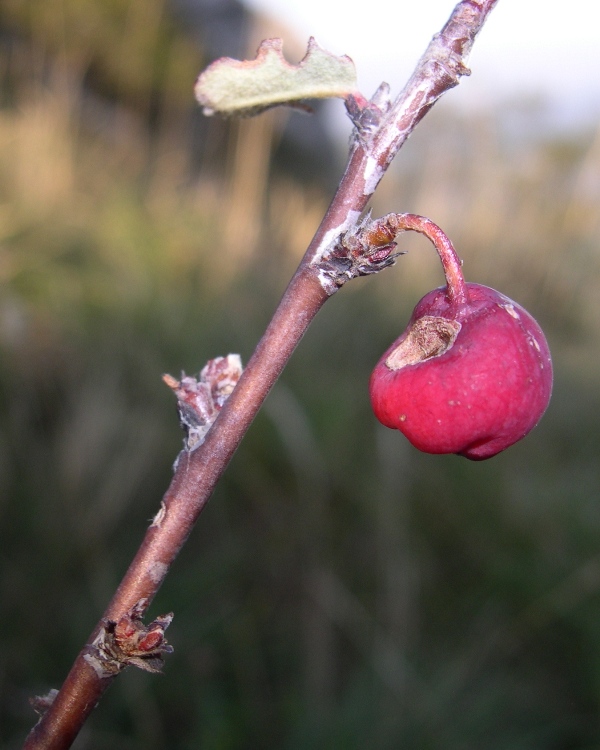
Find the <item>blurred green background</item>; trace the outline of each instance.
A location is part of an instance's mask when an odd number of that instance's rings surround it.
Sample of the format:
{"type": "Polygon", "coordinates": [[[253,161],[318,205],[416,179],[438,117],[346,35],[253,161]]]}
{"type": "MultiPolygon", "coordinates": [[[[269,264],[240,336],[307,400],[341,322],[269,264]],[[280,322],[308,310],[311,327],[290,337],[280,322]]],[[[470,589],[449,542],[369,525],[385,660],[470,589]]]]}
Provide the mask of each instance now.
{"type": "MultiPolygon", "coordinates": [[[[150,611],[176,613],[168,638],[175,648],[161,677],[128,670],[111,688],[77,740],[76,748],[236,750],[240,748],[481,748],[562,750],[600,747],[600,503],[598,349],[600,334],[600,131],[588,126],[562,133],[546,129],[543,101],[504,102],[483,115],[456,112],[450,94],[421,124],[384,180],[373,205],[376,216],[392,210],[425,213],[445,229],[458,247],[468,279],[494,286],[526,306],[545,328],[555,361],[555,395],[545,418],[524,442],[486,463],[423,455],[374,421],[366,387],[373,363],[403,328],[414,303],[443,277],[434,253],[423,238],[402,237],[407,253],[390,272],[346,286],[320,313],[244,441],[150,611]]],[[[346,143],[331,140],[320,113],[311,118],[282,111],[238,123],[202,119],[191,100],[194,77],[216,54],[247,53],[272,32],[231,1],[216,20],[234,37],[219,48],[214,15],[191,16],[161,0],[4,0],[0,10],[0,670],[0,746],[17,749],[35,719],[27,698],[58,686],[112,594],[166,489],[181,441],[173,396],[160,380],[163,373],[196,372],[212,357],[238,351],[247,360],[320,219],[343,168],[346,143]]]]}

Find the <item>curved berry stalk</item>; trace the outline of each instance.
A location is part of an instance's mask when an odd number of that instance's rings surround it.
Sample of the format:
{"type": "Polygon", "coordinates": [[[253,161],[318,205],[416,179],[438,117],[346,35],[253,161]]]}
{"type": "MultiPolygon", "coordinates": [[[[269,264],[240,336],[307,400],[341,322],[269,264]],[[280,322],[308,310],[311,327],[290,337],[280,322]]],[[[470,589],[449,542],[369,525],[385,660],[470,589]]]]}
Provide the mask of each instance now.
{"type": "Polygon", "coordinates": [[[406,329],[384,354],[375,367],[370,380],[370,396],[374,413],[384,425],[401,431],[415,447],[425,452],[437,454],[456,453],[476,461],[492,457],[524,437],[538,422],[548,406],[552,389],[552,364],[548,345],[540,326],[525,309],[494,289],[464,281],[460,262],[450,241],[438,226],[426,218],[408,214],[394,214],[379,220],[401,231],[411,229],[425,234],[436,247],[446,275],[446,286],[428,293],[416,306],[406,329]]]}

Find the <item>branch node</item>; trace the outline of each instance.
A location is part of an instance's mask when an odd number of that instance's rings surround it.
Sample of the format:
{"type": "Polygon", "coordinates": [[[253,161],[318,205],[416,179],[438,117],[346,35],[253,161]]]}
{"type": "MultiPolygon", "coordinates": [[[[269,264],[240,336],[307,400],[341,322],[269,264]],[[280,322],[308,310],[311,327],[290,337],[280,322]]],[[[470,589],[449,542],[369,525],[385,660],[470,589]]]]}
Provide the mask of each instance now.
{"type": "Polygon", "coordinates": [[[141,599],[126,613],[118,621],[110,620],[103,621],[103,627],[84,655],[84,659],[94,670],[99,679],[111,678],[131,665],[152,673],[162,672],[163,654],[172,653],[173,649],[166,640],[164,632],[169,626],[173,618],[173,613],[158,617],[147,626],[142,622],[142,616],[147,606],[148,599],[141,599]]]}
{"type": "Polygon", "coordinates": [[[165,517],[167,512],[166,507],[164,500],[160,503],[160,507],[158,511],[152,520],[150,527],[160,527],[165,517]]]}
{"type": "Polygon", "coordinates": [[[49,690],[47,694],[40,696],[36,696],[29,698],[29,702],[35,712],[41,716],[43,716],[52,705],[59,691],[53,688],[49,690]]]}
{"type": "Polygon", "coordinates": [[[377,131],[384,117],[391,108],[390,86],[386,83],[382,82],[370,100],[366,100],[354,94],[350,94],[345,101],[347,113],[355,127],[353,137],[356,143],[366,143],[371,135],[377,131]]]}
{"type": "MultiPolygon", "coordinates": [[[[184,449],[189,453],[201,445],[218,414],[240,378],[243,369],[240,355],[230,354],[225,357],[219,357],[209,360],[197,378],[183,374],[180,381],[167,374],[163,376],[163,380],[176,394],[180,425],[185,432],[184,449]]],[[[152,525],[157,525],[161,511],[152,525]]]]}
{"type": "Polygon", "coordinates": [[[395,264],[396,258],[405,252],[394,252],[396,245],[394,238],[398,232],[394,220],[394,214],[390,214],[372,222],[370,211],[358,225],[343,233],[334,244],[331,250],[324,255],[318,265],[321,273],[335,290],[351,279],[376,273],[395,264]]]}

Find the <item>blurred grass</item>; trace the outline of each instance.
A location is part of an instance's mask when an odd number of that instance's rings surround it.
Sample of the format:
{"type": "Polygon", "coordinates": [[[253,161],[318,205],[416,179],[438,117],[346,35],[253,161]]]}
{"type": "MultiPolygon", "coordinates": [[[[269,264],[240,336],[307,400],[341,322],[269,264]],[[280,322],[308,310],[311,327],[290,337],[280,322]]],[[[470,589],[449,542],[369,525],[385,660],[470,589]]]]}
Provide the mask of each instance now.
{"type": "MultiPolygon", "coordinates": [[[[176,612],[169,636],[176,648],[161,678],[129,671],[111,689],[78,740],[78,748],[445,748],[591,748],[600,745],[600,603],[598,413],[600,130],[556,135],[543,130],[543,111],[513,103],[476,117],[457,114],[448,103],[432,111],[406,146],[376,197],[375,214],[396,210],[424,212],[447,230],[464,260],[467,278],[495,286],[527,306],[546,329],[557,367],[554,399],[540,426],[520,445],[484,464],[418,454],[398,436],[379,427],[370,413],[366,385],[371,366],[400,330],[420,295],[443,281],[434,254],[422,239],[402,237],[401,248],[410,250],[393,271],[349,285],[321,312],[246,438],[151,610],[176,612]]],[[[162,372],[198,371],[208,358],[236,350],[247,360],[326,206],[331,174],[301,183],[271,162],[287,116],[278,112],[234,125],[211,121],[204,137],[217,145],[223,169],[207,151],[197,171],[191,169],[195,120],[187,110],[193,78],[204,60],[157,0],[141,16],[129,2],[99,3],[7,3],[2,9],[2,106],[0,113],[0,581],[3,649],[0,658],[0,744],[17,748],[34,719],[26,697],[57,687],[127,566],[169,482],[172,462],[181,445],[172,396],[160,382],[162,372]]]]}

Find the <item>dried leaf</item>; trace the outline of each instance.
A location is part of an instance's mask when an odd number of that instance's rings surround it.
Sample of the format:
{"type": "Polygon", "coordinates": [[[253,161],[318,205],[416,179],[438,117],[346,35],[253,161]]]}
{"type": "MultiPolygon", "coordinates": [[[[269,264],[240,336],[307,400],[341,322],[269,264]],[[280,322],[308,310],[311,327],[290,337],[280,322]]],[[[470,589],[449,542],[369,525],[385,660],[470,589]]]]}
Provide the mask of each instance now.
{"type": "Polygon", "coordinates": [[[352,60],[346,56],[338,57],[322,49],[311,36],[308,44],[307,53],[300,63],[293,65],[287,62],[282,53],[283,41],[277,38],[264,40],[258,49],[256,59],[251,61],[240,61],[229,58],[221,58],[210,65],[198,78],[195,87],[195,94],[206,115],[217,113],[224,115],[252,115],[276,105],[296,105],[305,99],[338,97],[345,98],[352,93],[358,93],[355,68],[352,60]]]}

